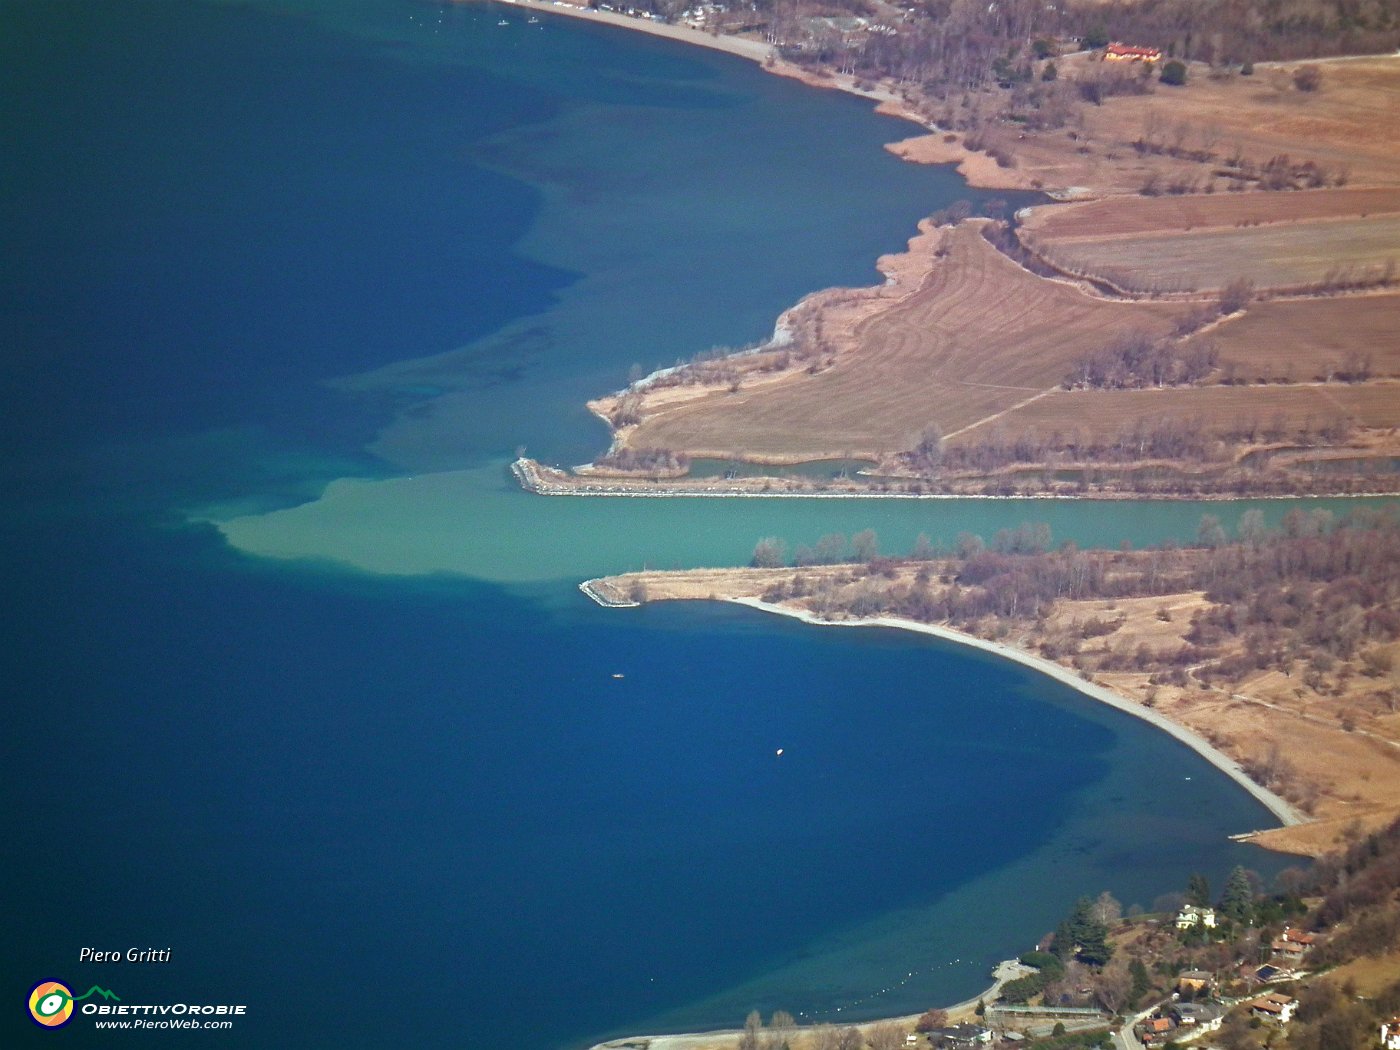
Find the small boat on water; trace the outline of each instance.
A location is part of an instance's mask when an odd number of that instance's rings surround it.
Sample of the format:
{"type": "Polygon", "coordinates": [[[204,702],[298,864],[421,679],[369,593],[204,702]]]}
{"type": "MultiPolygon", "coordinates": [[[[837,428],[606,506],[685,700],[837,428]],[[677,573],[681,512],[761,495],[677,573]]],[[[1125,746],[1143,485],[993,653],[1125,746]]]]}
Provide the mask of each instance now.
{"type": "Polygon", "coordinates": [[[540,19],[536,16],[532,16],[527,20],[528,24],[540,24],[540,19]]]}
{"type": "Polygon", "coordinates": [[[511,23],[506,19],[500,19],[497,24],[499,26],[509,26],[511,23]]]}

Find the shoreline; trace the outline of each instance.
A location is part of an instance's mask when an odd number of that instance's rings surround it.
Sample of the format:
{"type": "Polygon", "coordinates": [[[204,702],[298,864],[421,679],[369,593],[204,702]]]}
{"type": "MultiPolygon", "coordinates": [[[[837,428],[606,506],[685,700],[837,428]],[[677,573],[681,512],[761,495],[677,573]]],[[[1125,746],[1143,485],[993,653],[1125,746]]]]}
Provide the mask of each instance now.
{"type": "Polygon", "coordinates": [[[638,31],[662,38],[724,52],[764,65],[777,57],[774,45],[723,34],[712,34],[702,30],[609,11],[598,10],[557,0],[495,0],[510,6],[638,31]]]}
{"type": "MultiPolygon", "coordinates": [[[[1143,721],[1189,747],[1265,807],[1285,829],[1312,822],[1287,801],[1250,778],[1241,765],[1191,729],[1108,688],[1089,681],[1056,662],[1014,646],[988,640],[951,628],[897,617],[880,616],[846,620],[826,620],[803,609],[797,609],[745,596],[713,595],[706,600],[716,600],[794,619],[815,627],[875,627],[909,631],[974,648],[1025,666],[1073,689],[1083,695],[1143,721]]],[[[580,591],[605,609],[639,607],[642,602],[607,598],[596,585],[603,581],[596,579],[579,584],[580,591]]],[[[1230,837],[1244,841],[1275,828],[1256,828],[1230,837]]]]}
{"type": "MultiPolygon", "coordinates": [[[[884,616],[845,621],[824,620],[804,610],[793,609],[748,597],[720,597],[717,599],[768,613],[789,617],[814,626],[851,627],[882,627],[916,632],[977,649],[1020,664],[1046,675],[1086,696],[1144,721],[1189,747],[1267,808],[1284,827],[1294,827],[1310,822],[1289,803],[1250,778],[1241,766],[1192,730],[1105,687],[1085,680],[1066,668],[1048,659],[1002,643],[988,641],[958,630],[901,618],[884,616]]],[[[1231,837],[1239,840],[1272,829],[1260,828],[1231,837]]]]}
{"type": "MultiPolygon", "coordinates": [[[[898,149],[925,137],[935,129],[928,121],[907,109],[902,98],[887,89],[859,87],[853,76],[836,74],[818,75],[782,59],[775,45],[730,34],[714,33],[699,28],[591,8],[563,0],[490,0],[512,6],[643,33],[660,38],[722,52],[754,62],[767,72],[819,89],[840,91],[875,103],[877,113],[917,124],[926,134],[888,144],[886,148],[896,155],[913,163],[954,164],[985,155],[966,150],[945,158],[925,160],[906,156],[898,149]]],[[[1016,188],[1002,185],[990,185],[982,188],[1016,188]]]]}
{"type": "MultiPolygon", "coordinates": [[[[710,1031],[624,1036],[594,1044],[588,1050],[700,1050],[705,1050],[716,1041],[742,1037],[744,1029],[715,1029],[710,1031]]],[[[992,970],[993,982],[985,991],[951,1006],[943,1007],[950,1015],[950,1022],[959,1015],[972,1012],[980,1001],[989,1006],[998,1000],[1002,986],[1011,980],[1034,972],[1033,968],[1025,966],[1016,959],[1007,959],[998,963],[992,970]]],[[[890,1023],[906,1024],[912,1027],[922,1014],[907,1014],[852,1023],[851,1027],[862,1028],[874,1025],[890,1023]]],[[[812,1026],[799,1024],[798,1031],[812,1026]]]]}
{"type": "MultiPolygon", "coordinates": [[[[589,9],[563,0],[500,0],[513,6],[640,32],[681,43],[725,52],[758,64],[763,71],[794,79],[806,86],[851,94],[874,104],[877,113],[918,124],[919,131],[907,139],[885,144],[885,149],[906,162],[954,166],[969,188],[1036,190],[1055,201],[1099,197],[1137,198],[1137,191],[1077,176],[1046,175],[1043,163],[1039,169],[1046,182],[1036,179],[1025,182],[1019,162],[1003,168],[991,154],[967,148],[965,134],[940,132],[933,110],[917,112],[918,102],[889,83],[874,87],[851,76],[799,66],[780,57],[777,46],[764,41],[661,22],[649,17],[589,9]]],[[[1137,491],[1130,486],[1117,491],[1011,492],[989,484],[987,492],[932,491],[818,491],[786,481],[775,481],[769,491],[757,492],[743,486],[710,486],[703,481],[654,484],[638,479],[581,479],[560,485],[543,478],[534,484],[522,482],[528,491],[544,495],[613,495],[651,498],[689,496],[703,498],[747,496],[829,498],[1022,498],[1164,500],[1216,500],[1353,497],[1370,498],[1395,496],[1395,491],[1373,490],[1375,482],[1359,471],[1326,491],[1288,492],[1284,482],[1259,486],[1267,491],[1242,491],[1230,484],[1217,485],[1215,492],[1137,491]],[[1336,491],[1350,484],[1358,487],[1348,491],[1336,491]]],[[[810,293],[780,316],[775,336],[757,349],[781,349],[783,320],[801,309],[835,312],[838,320],[853,327],[882,312],[880,286],[858,289],[823,289],[810,293]],[[866,293],[872,302],[866,314],[857,302],[823,302],[821,297],[835,292],[866,293]]],[[[629,448],[629,427],[614,424],[609,414],[597,407],[631,394],[643,394],[651,380],[675,369],[665,368],[628,387],[589,401],[588,407],[610,428],[610,453],[629,448]]],[[[713,434],[693,445],[667,441],[664,434],[651,443],[702,458],[742,457],[745,446],[715,445],[713,434]]],[[[677,407],[677,399],[668,395],[659,399],[642,398],[637,441],[645,448],[653,435],[645,426],[664,415],[677,407]]],[[[953,437],[1025,407],[1017,403],[952,431],[953,437]]],[[[905,277],[917,289],[929,275],[928,266],[911,264],[905,277]]],[[[880,449],[898,448],[899,437],[882,436],[884,442],[861,448],[861,459],[880,449]]],[[[1268,298],[1289,298],[1303,287],[1277,286],[1268,298]]],[[[1083,285],[1072,276],[1039,275],[1046,280],[1083,285]]],[[[818,446],[800,448],[804,454],[793,462],[809,462],[818,446]]],[[[759,383],[777,383],[791,377],[784,371],[759,383]]],[[[1050,415],[1056,420],[1068,410],[1057,401],[1050,415]]],[[[1357,418],[1339,405],[1340,418],[1357,418]]],[[[912,488],[913,484],[896,480],[890,486],[912,488]]],[[[1289,395],[1305,398],[1305,392],[1289,391],[1289,395]]],[[[1218,402],[1213,391],[1202,396],[1218,402]]],[[[1180,293],[1196,299],[1199,293],[1180,293]]],[[[1363,428],[1382,424],[1362,423],[1363,428]]]]}
{"type": "MultiPolygon", "coordinates": [[[[976,649],[1019,664],[1051,678],[1087,697],[1145,722],[1190,748],[1258,802],[1285,828],[1310,823],[1291,804],[1248,777],[1241,766],[1195,732],[1103,686],[1088,681],[1048,659],[1005,644],[989,641],[954,629],[896,617],[882,616],[840,621],[822,619],[804,610],[794,609],[750,597],[727,597],[715,595],[708,599],[731,603],[762,612],[791,618],[813,627],[867,627],[905,630],[976,649]]],[[[707,1031],[624,1036],[596,1043],[588,1050],[712,1050],[742,1036],[744,1030],[727,1028],[707,1031]]],[[[971,1010],[980,1002],[988,1006],[997,1001],[1003,983],[1032,971],[1013,959],[1001,961],[993,971],[995,981],[985,992],[945,1008],[955,1019],[971,1010]]],[[[639,607],[643,602],[607,598],[595,585],[601,581],[590,579],[579,584],[579,590],[605,609],[639,607]]],[[[912,1027],[921,1014],[877,1018],[852,1024],[856,1029],[888,1022],[912,1027]]],[[[1250,841],[1254,836],[1275,829],[1259,828],[1229,836],[1233,841],[1250,841]]]]}

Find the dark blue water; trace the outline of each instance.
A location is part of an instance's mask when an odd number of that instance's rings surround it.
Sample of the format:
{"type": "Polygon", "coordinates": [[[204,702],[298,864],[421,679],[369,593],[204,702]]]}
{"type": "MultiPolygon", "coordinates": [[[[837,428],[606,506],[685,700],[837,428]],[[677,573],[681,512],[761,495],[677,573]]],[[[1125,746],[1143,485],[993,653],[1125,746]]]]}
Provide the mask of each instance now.
{"type": "Polygon", "coordinates": [[[805,91],[729,58],[551,21],[533,43],[497,35],[497,11],[371,0],[334,6],[6,2],[0,9],[3,359],[0,672],[6,703],[0,879],[8,916],[1,1045],[140,1043],[152,1034],[97,1033],[80,1017],[60,1037],[29,1024],[21,999],[40,978],[113,988],[126,1003],[246,1003],[233,1031],[169,1037],[232,1046],[575,1046],[605,1032],[737,1023],[753,1005],[837,1018],[906,1011],[977,992],[992,961],[1027,946],[1080,894],[1107,889],[1144,906],[1200,867],[1217,880],[1238,860],[1266,869],[1278,862],[1223,838],[1266,822],[1261,810],[1179,746],[1015,668],[889,632],[823,632],[719,607],[599,611],[562,579],[512,591],[464,578],[385,579],[247,560],[179,511],[205,501],[298,502],[334,476],[489,461],[522,440],[563,456],[592,450],[600,434],[578,407],[583,395],[618,384],[628,366],[761,336],[781,306],[817,286],[870,279],[870,262],[958,190],[951,175],[895,164],[877,146],[902,131],[853,100],[805,91]],[[167,966],[78,964],[82,949],[173,948],[167,966]]]}

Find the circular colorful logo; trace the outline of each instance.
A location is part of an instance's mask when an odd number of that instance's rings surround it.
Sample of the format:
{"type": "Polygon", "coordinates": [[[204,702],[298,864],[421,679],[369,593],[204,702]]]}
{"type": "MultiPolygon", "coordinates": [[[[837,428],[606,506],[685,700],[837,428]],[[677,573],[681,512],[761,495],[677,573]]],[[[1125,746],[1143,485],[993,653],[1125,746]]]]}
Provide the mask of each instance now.
{"type": "Polygon", "coordinates": [[[74,1010],[73,997],[69,988],[60,982],[54,981],[41,981],[33,987],[28,998],[29,1011],[34,1021],[41,1026],[52,1028],[62,1026],[70,1020],[74,1010]]]}

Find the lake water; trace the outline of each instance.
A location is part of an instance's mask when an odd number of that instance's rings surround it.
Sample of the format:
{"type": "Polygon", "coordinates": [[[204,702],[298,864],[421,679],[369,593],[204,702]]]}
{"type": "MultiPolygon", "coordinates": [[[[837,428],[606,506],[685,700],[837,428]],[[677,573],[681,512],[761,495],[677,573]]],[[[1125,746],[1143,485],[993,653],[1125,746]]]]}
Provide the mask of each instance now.
{"type": "MultiPolygon", "coordinates": [[[[2,216],[4,534],[3,896],[11,903],[2,984],[16,1000],[40,978],[113,988],[126,1003],[232,1002],[249,1008],[219,1045],[575,1047],[609,1033],[738,1023],[752,1006],[838,1020],[910,1011],[976,993],[993,961],[1029,946],[1081,894],[1104,890],[1145,906],[1201,869],[1218,883],[1235,862],[1270,873],[1285,862],[1224,837],[1268,823],[1265,811],[1174,741],[1018,667],[894,631],[823,631],[723,606],[599,610],[574,590],[582,576],[640,566],[744,561],[756,538],[878,528],[887,549],[1040,519],[1086,545],[1191,536],[1203,505],[976,502],[548,500],[517,492],[503,469],[518,445],[563,463],[590,457],[605,437],[581,401],[622,383],[629,369],[763,337],[782,308],[816,287],[874,281],[873,258],[901,246],[918,217],[966,193],[951,173],[897,163],[879,146],[908,132],[855,99],[803,89],[727,56],[494,8],[380,0],[240,4],[10,0],[0,38],[7,129],[2,216]],[[78,963],[81,948],[173,948],[165,966],[78,963]]],[[[10,1010],[0,1043],[40,1046],[53,1038],[10,1010]]],[[[63,1037],[76,1046],[111,1042],[79,1017],[63,1037]]]]}

